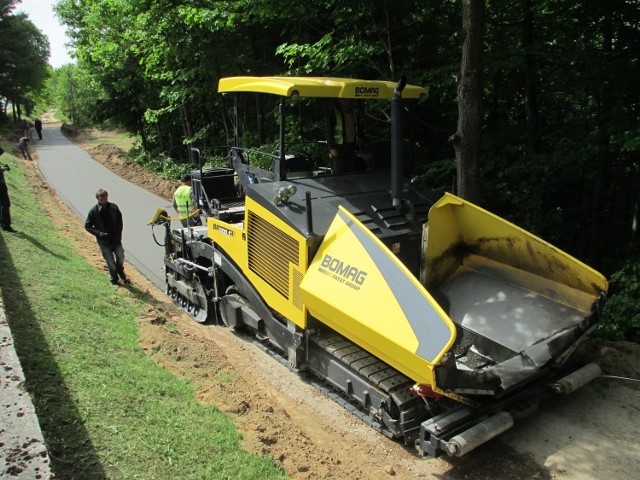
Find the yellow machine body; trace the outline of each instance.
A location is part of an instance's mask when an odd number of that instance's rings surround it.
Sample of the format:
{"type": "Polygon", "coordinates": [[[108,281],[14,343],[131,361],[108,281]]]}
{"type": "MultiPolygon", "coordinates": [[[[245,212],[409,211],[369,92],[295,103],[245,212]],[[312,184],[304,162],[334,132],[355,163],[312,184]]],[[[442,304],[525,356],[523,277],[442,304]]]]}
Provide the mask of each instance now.
{"type": "Polygon", "coordinates": [[[436,288],[462,269],[478,270],[482,268],[510,283],[524,286],[542,296],[587,313],[597,297],[608,289],[608,283],[603,275],[549,243],[513,224],[477,206],[454,195],[447,193],[430,208],[425,268],[425,282],[428,288],[436,288]]]}
{"type": "Polygon", "coordinates": [[[232,224],[213,218],[208,218],[208,235],[218,245],[228,253],[269,306],[286,317],[300,328],[306,328],[306,310],[301,297],[300,284],[308,263],[308,250],[305,238],[272,213],[250,198],[246,198],[245,220],[240,224],[232,224]]]}
{"type": "MultiPolygon", "coordinates": [[[[302,97],[364,99],[392,99],[397,84],[393,82],[372,80],[320,77],[230,77],[219,79],[218,93],[249,92],[267,93],[287,97],[297,96],[302,97]]],[[[422,87],[411,85],[407,85],[402,92],[402,99],[426,99],[428,95],[428,90],[422,87]]]]}
{"type": "Polygon", "coordinates": [[[230,166],[191,171],[207,226],[171,230],[166,211],[159,209],[149,223],[166,225],[165,257],[167,294],[198,322],[213,321],[248,332],[296,370],[311,372],[337,400],[390,438],[398,438],[425,454],[464,454],[513,425],[512,412],[528,411],[569,379],[579,378],[575,389],[596,377],[600,369],[588,366],[578,367],[567,359],[599,321],[599,308],[608,288],[607,280],[598,272],[533,234],[455,195],[437,196],[404,176],[401,151],[404,99],[426,99],[428,90],[401,82],[338,78],[245,76],[219,79],[218,93],[234,95],[235,116],[245,104],[235,93],[270,94],[279,97],[280,124],[277,153],[247,146],[239,133],[229,150],[230,166]],[[326,138],[288,138],[289,114],[304,119],[301,98],[321,98],[317,105],[310,101],[310,119],[329,104],[325,99],[391,100],[391,140],[362,146],[357,171],[333,172],[327,166],[326,138]]]}
{"type": "MultiPolygon", "coordinates": [[[[433,368],[456,342],[456,323],[429,292],[470,272],[480,273],[493,279],[523,289],[526,296],[539,296],[586,315],[599,294],[607,289],[607,282],[599,273],[548,243],[503,219],[454,195],[446,194],[430,210],[425,235],[424,269],[422,281],[414,276],[376,236],[344,208],[340,207],[313,259],[309,258],[309,240],[251,198],[247,198],[245,220],[236,224],[208,218],[208,236],[233,259],[269,306],[303,329],[307,328],[310,315],[415,381],[460,400],[460,396],[440,391],[433,368]]],[[[523,322],[534,325],[535,319],[524,318],[523,322]]],[[[450,298],[453,305],[458,298],[450,298]]]]}

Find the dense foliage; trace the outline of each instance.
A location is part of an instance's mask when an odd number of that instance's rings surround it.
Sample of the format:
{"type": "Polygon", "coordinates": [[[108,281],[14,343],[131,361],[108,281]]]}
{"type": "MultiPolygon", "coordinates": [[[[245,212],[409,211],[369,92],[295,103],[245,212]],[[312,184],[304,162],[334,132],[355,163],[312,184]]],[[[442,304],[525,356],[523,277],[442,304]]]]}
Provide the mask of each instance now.
{"type": "Polygon", "coordinates": [[[640,262],[628,262],[623,268],[612,275],[610,279],[611,283],[610,296],[603,310],[604,320],[599,327],[601,336],[616,340],[626,340],[640,342],[640,308],[638,300],[640,296],[640,262]]]}
{"type": "MultiPolygon", "coordinates": [[[[146,158],[165,156],[187,163],[189,146],[225,145],[232,133],[224,97],[215,95],[217,80],[222,76],[294,74],[392,79],[405,75],[410,82],[430,87],[430,100],[411,114],[410,129],[413,173],[426,173],[436,190],[452,189],[456,174],[452,138],[458,125],[457,86],[463,40],[460,2],[397,0],[195,0],[60,0],[56,10],[70,30],[78,63],[56,74],[68,84],[63,108],[76,123],[113,122],[140,136],[146,158]]],[[[589,2],[550,0],[508,0],[501,2],[485,2],[483,60],[483,118],[479,165],[483,206],[510,219],[609,274],[626,267],[625,279],[637,271],[627,268],[639,258],[638,222],[640,215],[640,89],[636,88],[640,72],[640,11],[635,0],[593,0],[589,2]]],[[[276,142],[268,126],[273,105],[252,98],[260,114],[242,119],[258,142],[267,144],[276,142]]]]}
{"type": "Polygon", "coordinates": [[[19,0],[0,0],[0,120],[6,120],[8,114],[7,110],[10,104],[17,111],[13,112],[17,119],[21,116],[21,107],[25,106],[27,115],[33,106],[33,101],[37,93],[41,90],[48,75],[49,42],[41,31],[37,29],[24,13],[13,13],[19,0]]]}

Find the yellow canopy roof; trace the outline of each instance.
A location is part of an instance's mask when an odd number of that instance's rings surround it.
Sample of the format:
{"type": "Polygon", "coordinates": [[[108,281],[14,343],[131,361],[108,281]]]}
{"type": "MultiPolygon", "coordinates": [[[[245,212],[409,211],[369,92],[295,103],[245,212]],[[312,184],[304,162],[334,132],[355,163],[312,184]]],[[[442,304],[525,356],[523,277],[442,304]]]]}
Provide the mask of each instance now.
{"type": "MultiPolygon", "coordinates": [[[[267,93],[289,97],[296,94],[301,97],[345,98],[350,99],[392,99],[396,86],[394,82],[370,80],[320,77],[229,77],[220,79],[218,93],[241,92],[252,92],[267,93]]],[[[422,99],[427,97],[428,92],[425,88],[407,84],[402,93],[402,98],[413,99],[422,99]]]]}

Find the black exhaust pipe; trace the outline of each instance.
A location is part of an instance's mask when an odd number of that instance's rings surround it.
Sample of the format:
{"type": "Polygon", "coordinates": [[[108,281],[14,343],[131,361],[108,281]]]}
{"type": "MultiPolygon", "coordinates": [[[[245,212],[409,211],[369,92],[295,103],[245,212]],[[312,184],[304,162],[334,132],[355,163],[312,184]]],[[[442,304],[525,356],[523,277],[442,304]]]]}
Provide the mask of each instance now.
{"type": "Polygon", "coordinates": [[[402,94],[407,82],[405,77],[402,76],[395,89],[393,97],[391,101],[391,189],[392,203],[395,208],[400,210],[402,205],[403,165],[403,117],[402,94]]]}

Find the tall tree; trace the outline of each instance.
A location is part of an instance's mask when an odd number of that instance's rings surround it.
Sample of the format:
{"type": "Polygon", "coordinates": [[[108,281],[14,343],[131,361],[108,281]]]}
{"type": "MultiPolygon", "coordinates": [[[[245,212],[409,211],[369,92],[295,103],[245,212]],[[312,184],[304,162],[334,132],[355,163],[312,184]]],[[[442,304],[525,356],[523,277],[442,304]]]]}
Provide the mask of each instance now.
{"type": "Polygon", "coordinates": [[[532,0],[522,0],[523,21],[522,26],[524,65],[525,99],[525,106],[527,125],[527,149],[526,153],[530,156],[537,154],[540,146],[539,135],[539,114],[537,94],[537,74],[534,35],[534,14],[532,6],[532,0]]]}
{"type": "Polygon", "coordinates": [[[461,33],[463,41],[460,71],[457,80],[458,104],[458,128],[452,139],[456,155],[457,177],[457,194],[475,203],[480,203],[481,191],[480,166],[480,147],[483,118],[482,109],[483,83],[483,54],[485,11],[484,0],[462,0],[462,29],[461,33]]]}
{"type": "MultiPolygon", "coordinates": [[[[13,1],[1,0],[0,5],[0,65],[0,96],[9,100],[19,108],[24,105],[29,109],[33,102],[33,95],[43,87],[48,74],[47,64],[49,56],[49,44],[47,39],[41,31],[40,32],[24,13],[12,14],[17,2],[13,1]]],[[[6,111],[3,107],[2,112],[6,111]]]]}

